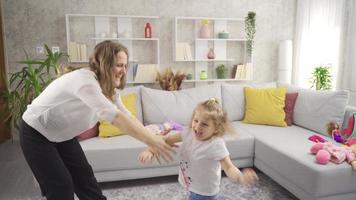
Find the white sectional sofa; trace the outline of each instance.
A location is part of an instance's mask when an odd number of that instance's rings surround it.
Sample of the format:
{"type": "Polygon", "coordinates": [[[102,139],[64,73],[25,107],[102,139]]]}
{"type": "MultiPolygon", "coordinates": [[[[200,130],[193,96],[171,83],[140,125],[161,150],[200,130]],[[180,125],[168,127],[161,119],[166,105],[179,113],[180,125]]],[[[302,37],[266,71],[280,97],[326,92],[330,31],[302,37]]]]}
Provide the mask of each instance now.
{"type": "MultiPolygon", "coordinates": [[[[254,166],[272,178],[300,199],[336,200],[356,200],[356,173],[348,163],[319,165],[314,162],[315,158],[308,152],[313,143],[307,139],[310,135],[326,132],[325,126],[328,121],[335,120],[340,123],[346,120],[352,113],[356,112],[356,108],[347,106],[348,96],[347,91],[320,92],[292,87],[288,87],[288,91],[299,92],[294,111],[294,125],[287,127],[248,124],[241,122],[243,118],[245,101],[242,88],[246,86],[255,87],[276,87],[276,83],[267,83],[265,84],[216,84],[178,91],[170,92],[140,87],[126,88],[121,94],[135,93],[137,97],[136,106],[139,112],[137,117],[146,124],[159,123],[169,120],[173,120],[188,126],[193,109],[197,103],[212,97],[218,98],[222,104],[238,133],[238,138],[234,135],[227,135],[225,139],[232,159],[238,167],[250,167],[254,166]]],[[[137,159],[138,153],[145,149],[145,144],[126,135],[110,138],[93,138],[80,142],[99,182],[122,180],[171,175],[178,173],[177,158],[173,163],[159,165],[159,164],[142,165],[137,159]]]]}

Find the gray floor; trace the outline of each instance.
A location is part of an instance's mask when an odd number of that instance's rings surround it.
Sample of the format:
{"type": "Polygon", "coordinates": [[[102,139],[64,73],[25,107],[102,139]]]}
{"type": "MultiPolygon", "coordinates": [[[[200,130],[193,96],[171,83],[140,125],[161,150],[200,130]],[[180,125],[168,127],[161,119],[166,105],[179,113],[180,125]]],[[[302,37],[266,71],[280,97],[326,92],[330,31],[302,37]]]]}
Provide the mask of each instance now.
{"type": "MultiPolygon", "coordinates": [[[[7,141],[4,143],[0,144],[0,200],[30,200],[41,199],[40,194],[40,189],[35,184],[34,179],[21,151],[18,141],[7,141]]],[[[100,186],[109,200],[124,199],[136,200],[137,199],[151,199],[146,196],[154,197],[155,200],[160,199],[167,199],[166,197],[170,196],[170,199],[183,199],[182,189],[177,182],[177,176],[167,176],[158,178],[135,180],[106,183],[100,184],[100,186]],[[153,195],[158,195],[157,197],[153,195]]],[[[222,192],[226,190],[224,196],[220,199],[227,200],[231,199],[235,200],[238,195],[240,199],[261,199],[265,200],[286,199],[298,199],[290,193],[261,172],[257,171],[260,177],[260,180],[256,187],[252,188],[245,187],[240,185],[232,184],[225,177],[222,182],[222,192]],[[229,195],[234,195],[231,197],[227,196],[229,195]],[[228,191],[235,191],[232,193],[228,191]]]]}

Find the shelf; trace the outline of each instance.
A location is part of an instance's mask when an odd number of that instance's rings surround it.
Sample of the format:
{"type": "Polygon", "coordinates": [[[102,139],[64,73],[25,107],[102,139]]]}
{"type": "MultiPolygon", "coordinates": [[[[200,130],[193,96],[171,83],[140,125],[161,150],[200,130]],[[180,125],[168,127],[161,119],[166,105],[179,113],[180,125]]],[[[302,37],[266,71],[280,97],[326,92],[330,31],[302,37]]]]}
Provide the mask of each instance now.
{"type": "Polygon", "coordinates": [[[89,39],[96,40],[111,40],[126,41],[159,41],[159,39],[157,38],[116,38],[104,37],[106,38],[98,37],[93,37],[95,38],[91,38],[89,39]]]}
{"type": "Polygon", "coordinates": [[[230,61],[234,61],[234,59],[194,59],[192,60],[176,60],[176,62],[223,62],[230,61]]]}
{"type": "Polygon", "coordinates": [[[183,80],[183,82],[188,82],[186,83],[193,82],[218,82],[233,81],[250,81],[247,79],[208,79],[204,80],[183,80]]]}
{"type": "Polygon", "coordinates": [[[206,20],[204,19],[209,20],[217,20],[232,21],[239,21],[244,22],[245,19],[243,18],[224,18],[208,17],[187,17],[179,16],[181,17],[176,17],[176,19],[180,20],[181,18],[181,20],[185,19],[186,20],[206,20]]]}
{"type": "Polygon", "coordinates": [[[153,82],[149,81],[151,82],[140,82],[128,81],[127,84],[148,84],[157,83],[155,81],[153,82]]]}
{"type": "Polygon", "coordinates": [[[136,18],[153,19],[157,19],[160,17],[158,16],[144,16],[128,15],[100,15],[84,14],[65,14],[67,18],[68,17],[74,16],[77,17],[110,17],[127,18],[136,18]]]}
{"type": "Polygon", "coordinates": [[[230,38],[226,39],[218,38],[197,38],[194,40],[199,41],[238,41],[245,42],[248,41],[244,38],[230,38]]]}

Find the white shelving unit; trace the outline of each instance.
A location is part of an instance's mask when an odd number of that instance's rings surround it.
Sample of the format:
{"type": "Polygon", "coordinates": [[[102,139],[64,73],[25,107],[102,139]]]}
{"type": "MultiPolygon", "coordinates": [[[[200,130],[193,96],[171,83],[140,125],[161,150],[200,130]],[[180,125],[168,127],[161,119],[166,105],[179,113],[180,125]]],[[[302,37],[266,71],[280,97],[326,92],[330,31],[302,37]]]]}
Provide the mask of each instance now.
{"type": "MultiPolygon", "coordinates": [[[[70,61],[74,63],[87,63],[91,52],[94,49],[95,45],[105,40],[114,40],[118,41],[127,47],[129,52],[129,61],[131,65],[140,64],[149,64],[157,65],[158,69],[160,66],[160,41],[157,35],[159,29],[158,16],[142,16],[120,15],[102,15],[80,14],[65,14],[66,22],[67,46],[68,55],[70,56],[70,61]],[[147,22],[151,23],[152,27],[152,38],[144,38],[144,27],[147,22]]],[[[136,83],[134,80],[129,77],[128,82],[131,83],[136,83]]]]}
{"type": "Polygon", "coordinates": [[[173,60],[176,62],[194,62],[193,80],[185,80],[185,82],[205,82],[228,81],[239,81],[252,80],[252,60],[247,54],[246,48],[245,29],[244,18],[223,18],[201,17],[175,17],[173,25],[173,60]],[[233,65],[243,64],[244,65],[249,63],[249,70],[248,77],[236,79],[231,77],[231,72],[233,65]],[[228,74],[226,79],[217,79],[215,68],[222,63],[229,68],[228,74]],[[201,38],[199,34],[202,20],[209,20],[209,25],[210,37],[206,38],[201,38]],[[208,80],[200,80],[200,72],[204,70],[208,73],[208,80]],[[206,57],[210,48],[214,49],[215,59],[210,59],[206,57]],[[229,37],[225,39],[221,38],[218,36],[220,32],[229,32],[229,37]],[[182,57],[182,51],[184,52],[182,57]]]}

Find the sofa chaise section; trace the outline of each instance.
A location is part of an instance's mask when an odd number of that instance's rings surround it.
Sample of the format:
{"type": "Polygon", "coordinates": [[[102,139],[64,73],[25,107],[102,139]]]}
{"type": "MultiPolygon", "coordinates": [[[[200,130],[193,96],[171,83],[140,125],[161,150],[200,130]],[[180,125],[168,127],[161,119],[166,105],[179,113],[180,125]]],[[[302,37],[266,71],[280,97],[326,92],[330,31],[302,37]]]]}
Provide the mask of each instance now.
{"type": "Polygon", "coordinates": [[[326,165],[320,165],[315,163],[315,156],[309,153],[309,149],[314,144],[307,138],[316,133],[310,130],[296,126],[284,128],[269,126],[245,124],[238,122],[241,128],[247,131],[255,137],[255,158],[254,162],[255,166],[275,180],[301,199],[317,199],[321,200],[342,199],[355,199],[356,195],[356,173],[349,164],[345,162],[341,164],[336,164],[330,163],[326,165]]]}

